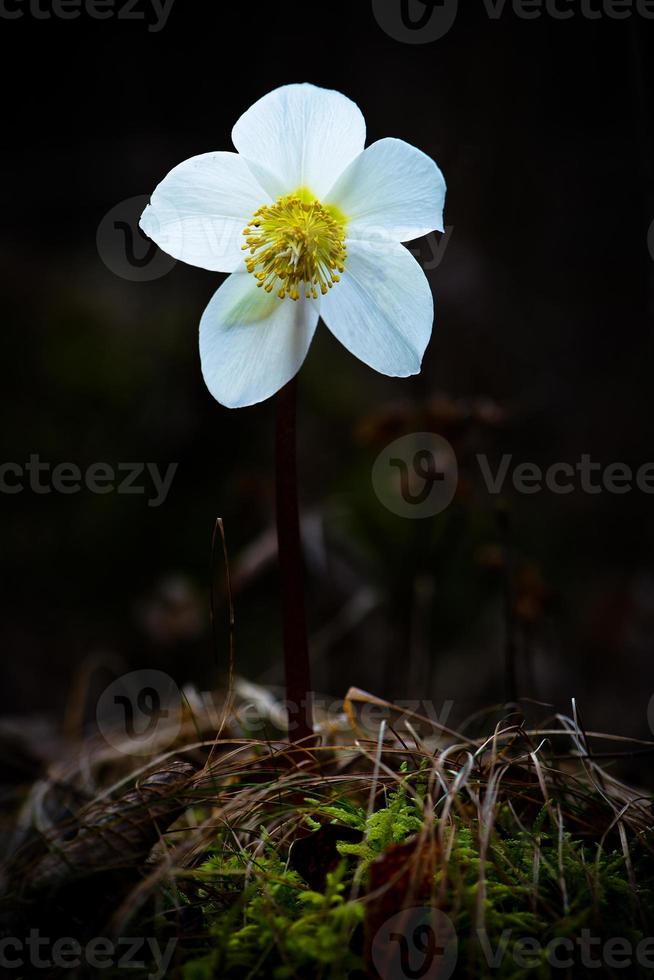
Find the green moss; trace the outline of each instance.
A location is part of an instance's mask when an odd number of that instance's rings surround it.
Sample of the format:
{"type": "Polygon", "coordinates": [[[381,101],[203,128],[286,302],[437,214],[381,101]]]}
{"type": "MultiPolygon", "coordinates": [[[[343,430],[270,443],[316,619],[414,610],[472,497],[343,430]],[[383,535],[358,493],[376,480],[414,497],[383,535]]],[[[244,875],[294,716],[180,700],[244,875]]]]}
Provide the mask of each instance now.
{"type": "Polygon", "coordinates": [[[349,948],[350,936],[363,918],[363,906],[345,899],[344,866],[328,876],[323,894],[310,890],[297,873],[286,867],[272,850],[262,858],[248,863],[244,855],[224,860],[216,854],[200,868],[199,873],[211,886],[211,893],[203,888],[203,896],[220,894],[205,903],[204,910],[209,927],[209,953],[188,963],[184,970],[184,980],[206,980],[219,977],[272,977],[276,980],[300,976],[342,977],[359,965],[359,959],[349,948]],[[240,892],[234,904],[224,904],[239,879],[241,883],[240,892]]]}
{"type": "MultiPolygon", "coordinates": [[[[624,854],[562,832],[552,809],[542,808],[525,827],[507,806],[498,806],[485,854],[480,843],[486,837],[475,816],[457,812],[443,829],[450,857],[435,866],[433,884],[439,907],[454,923],[458,940],[459,976],[496,977],[500,980],[538,979],[553,976],[546,947],[553,939],[571,939],[575,945],[574,977],[606,975],[599,962],[589,966],[581,961],[580,939],[586,930],[600,941],[621,937],[635,948],[647,935],[647,924],[654,922],[653,870],[650,852],[636,840],[631,857],[638,886],[629,884],[624,854]],[[521,949],[523,938],[531,945],[521,949]]],[[[339,842],[336,849],[343,858],[337,870],[328,874],[325,890],[316,893],[278,854],[271,839],[264,839],[264,854],[228,853],[227,834],[196,873],[207,929],[206,953],[185,964],[184,980],[239,977],[308,978],[344,978],[363,967],[362,924],[366,915],[365,892],[369,865],[392,845],[406,841],[425,829],[424,773],[419,772],[388,794],[384,805],[371,814],[346,797],[305,801],[312,811],[304,821],[314,831],[327,824],[361,830],[361,843],[339,842]]],[[[651,976],[653,972],[633,966],[623,976],[651,976]]],[[[438,810],[427,815],[438,831],[438,810]]]]}

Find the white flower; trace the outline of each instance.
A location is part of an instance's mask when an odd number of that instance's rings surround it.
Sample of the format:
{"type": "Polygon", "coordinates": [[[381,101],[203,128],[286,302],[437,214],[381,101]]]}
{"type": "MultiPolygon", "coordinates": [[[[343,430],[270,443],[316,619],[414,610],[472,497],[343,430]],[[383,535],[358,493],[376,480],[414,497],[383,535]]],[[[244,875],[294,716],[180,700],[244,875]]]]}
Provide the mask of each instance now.
{"type": "Polygon", "coordinates": [[[382,139],[365,149],[365,121],[357,105],[339,93],[304,84],[281,87],[260,99],[237,122],[231,135],[238,153],[216,152],[197,156],[175,167],[156,189],[141,219],[141,229],[171,256],[201,268],[232,273],[215,294],[200,321],[200,347],[203,375],[211,394],[227,407],[243,407],[269,398],[294,376],[304,362],[320,316],[334,335],[356,356],[382,374],[404,377],[418,373],[433,325],[433,300],[426,276],[402,243],[436,230],[443,231],[444,179],[436,164],[422,152],[399,139],[382,139]]]}

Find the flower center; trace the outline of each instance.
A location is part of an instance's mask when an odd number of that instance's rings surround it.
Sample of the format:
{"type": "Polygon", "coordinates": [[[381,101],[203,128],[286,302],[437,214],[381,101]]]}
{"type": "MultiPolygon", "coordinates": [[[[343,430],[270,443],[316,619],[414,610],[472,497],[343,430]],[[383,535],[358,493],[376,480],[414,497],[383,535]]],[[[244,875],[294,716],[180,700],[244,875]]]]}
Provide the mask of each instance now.
{"type": "Polygon", "coordinates": [[[242,249],[251,253],[246,258],[246,265],[249,272],[255,275],[258,285],[270,293],[274,290],[282,300],[287,296],[297,301],[303,290],[306,298],[318,298],[318,289],[323,296],[340,280],[347,254],[345,244],[345,220],[308,195],[299,192],[278,199],[277,203],[260,207],[244,231],[246,242],[242,249]]]}

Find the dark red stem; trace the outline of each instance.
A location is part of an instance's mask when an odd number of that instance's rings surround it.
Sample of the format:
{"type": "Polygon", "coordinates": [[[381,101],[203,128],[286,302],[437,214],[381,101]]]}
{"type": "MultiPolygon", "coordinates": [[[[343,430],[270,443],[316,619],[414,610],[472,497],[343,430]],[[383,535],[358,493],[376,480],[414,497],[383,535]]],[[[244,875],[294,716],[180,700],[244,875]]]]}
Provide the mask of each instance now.
{"type": "Polygon", "coordinates": [[[304,576],[300,530],[297,481],[296,424],[297,382],[294,378],[277,394],[276,463],[276,512],[282,596],[283,634],[287,709],[289,725],[289,741],[299,741],[313,734],[311,681],[304,595],[304,576]]]}

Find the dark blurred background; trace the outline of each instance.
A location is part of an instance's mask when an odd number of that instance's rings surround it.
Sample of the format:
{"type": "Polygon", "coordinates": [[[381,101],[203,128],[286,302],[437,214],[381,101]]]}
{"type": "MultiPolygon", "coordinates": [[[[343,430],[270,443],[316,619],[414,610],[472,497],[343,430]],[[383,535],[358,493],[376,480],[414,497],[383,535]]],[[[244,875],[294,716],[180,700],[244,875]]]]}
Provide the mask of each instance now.
{"type": "MultiPolygon", "coordinates": [[[[482,3],[467,4],[446,36],[430,44],[402,44],[379,27],[369,1],[230,5],[177,0],[164,29],[153,33],[142,20],[2,19],[3,120],[1,253],[3,266],[1,461],[24,465],[33,453],[49,464],[179,463],[171,491],[161,507],[148,507],[148,495],[0,493],[2,714],[64,716],[80,677],[109,677],[132,668],[163,668],[180,683],[219,684],[226,665],[222,559],[214,569],[219,608],[217,651],[209,630],[210,540],[216,516],[224,518],[234,584],[238,673],[253,680],[280,681],[281,643],[273,542],[273,402],[231,413],[212,400],[201,379],[197,346],[198,319],[222,277],[178,264],[155,279],[146,265],[123,266],[102,218],[123,202],[149,193],[174,164],[205,151],[231,148],[231,125],[253,101],[280,84],[304,80],[341,90],[359,103],[367,119],[369,142],[393,134],[436,158],[448,181],[447,236],[435,263],[432,242],[420,246],[436,299],[437,320],[421,376],[401,382],[375,375],[320,328],[301,376],[300,445],[308,594],[316,689],[339,697],[353,684],[390,698],[423,697],[454,702],[450,722],[503,699],[507,630],[516,642],[519,694],[567,709],[576,695],[589,727],[649,737],[648,706],[654,687],[654,498],[643,494],[505,494],[501,502],[486,492],[473,458],[478,451],[545,466],[589,454],[601,464],[654,462],[651,374],[654,261],[647,244],[654,208],[652,137],[654,20],[631,18],[520,19],[510,9],[490,20],[482,3]],[[462,468],[457,498],[446,512],[428,521],[408,521],[385,510],[370,482],[373,461],[391,439],[426,428],[451,440],[462,468]]],[[[147,255],[147,242],[134,239],[136,257],[147,255]]]]}

